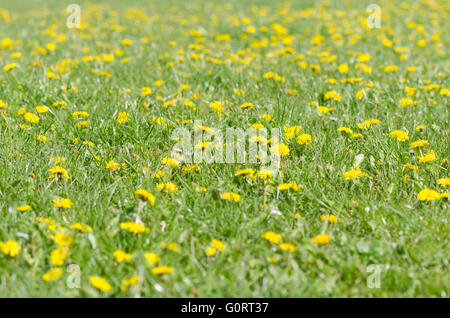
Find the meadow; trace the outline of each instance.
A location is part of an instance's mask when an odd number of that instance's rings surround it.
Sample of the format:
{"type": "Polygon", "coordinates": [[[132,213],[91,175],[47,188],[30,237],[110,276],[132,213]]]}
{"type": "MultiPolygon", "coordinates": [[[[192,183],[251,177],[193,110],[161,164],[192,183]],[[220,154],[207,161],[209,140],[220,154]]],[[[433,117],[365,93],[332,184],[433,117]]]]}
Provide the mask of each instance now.
{"type": "Polygon", "coordinates": [[[1,0],[0,5],[0,297],[450,297],[449,174],[449,57],[450,2],[443,0],[405,1],[377,1],[380,12],[366,10],[374,1],[241,1],[171,0],[167,1],[1,0]],[[180,128],[212,140],[193,145],[198,150],[218,151],[227,144],[213,137],[230,127],[256,131],[257,135],[244,143],[266,146],[268,155],[279,163],[272,169],[264,168],[260,162],[188,162],[175,146],[181,139],[173,138],[173,132],[180,128]],[[278,129],[279,136],[258,135],[259,131],[278,129]]]}

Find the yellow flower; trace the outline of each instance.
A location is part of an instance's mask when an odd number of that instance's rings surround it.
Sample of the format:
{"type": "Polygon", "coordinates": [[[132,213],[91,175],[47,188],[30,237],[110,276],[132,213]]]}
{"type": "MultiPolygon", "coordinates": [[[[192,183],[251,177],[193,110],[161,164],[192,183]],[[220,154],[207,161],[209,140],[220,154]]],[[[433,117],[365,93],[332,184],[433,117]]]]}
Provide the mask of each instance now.
{"type": "Polygon", "coordinates": [[[116,162],[112,160],[110,160],[110,161],[106,163],[106,168],[112,171],[119,171],[120,169],[120,164],[119,164],[116,162]]]}
{"type": "Polygon", "coordinates": [[[410,149],[422,148],[429,145],[429,142],[425,140],[418,140],[416,141],[411,143],[410,145],[410,149]]]}
{"type": "Polygon", "coordinates": [[[320,234],[315,236],[310,239],[311,241],[316,243],[320,245],[324,245],[329,243],[331,239],[330,235],[328,234],[320,234]]]}
{"type": "Polygon", "coordinates": [[[396,137],[398,141],[402,141],[410,139],[409,138],[408,134],[405,131],[401,130],[395,130],[390,133],[390,134],[392,137],[396,137]]]}
{"type": "Polygon", "coordinates": [[[113,288],[111,286],[104,278],[97,276],[91,276],[89,279],[89,283],[94,287],[102,291],[108,292],[109,291],[113,288]]]}
{"type": "Polygon", "coordinates": [[[141,96],[147,96],[152,94],[152,89],[149,87],[142,87],[141,92],[141,96]]]}
{"type": "Polygon", "coordinates": [[[195,149],[205,149],[212,144],[210,141],[207,141],[199,143],[194,146],[195,149]]]}
{"type": "Polygon", "coordinates": [[[346,64],[340,64],[338,67],[338,69],[340,73],[345,73],[343,74],[347,73],[349,68],[348,67],[346,64]]]}
{"type": "Polygon", "coordinates": [[[293,127],[284,126],[284,137],[288,140],[292,139],[295,135],[296,134],[300,132],[302,128],[299,126],[291,126],[293,127]]]}
{"type": "Polygon", "coordinates": [[[47,113],[49,111],[47,107],[43,106],[36,106],[35,108],[37,113],[47,113]]]}
{"type": "Polygon", "coordinates": [[[165,183],[157,184],[157,191],[162,191],[167,194],[177,192],[178,190],[178,189],[174,183],[168,182],[169,183],[165,183]]]}
{"type": "Polygon", "coordinates": [[[384,67],[384,72],[394,72],[398,71],[398,66],[394,65],[388,65],[384,67]]]}
{"type": "Polygon", "coordinates": [[[30,205],[22,205],[24,206],[20,206],[16,209],[21,212],[25,212],[33,209],[31,207],[30,205]]]}
{"type": "Polygon", "coordinates": [[[328,220],[328,222],[332,224],[336,222],[337,221],[337,217],[335,215],[331,214],[326,215],[322,214],[320,217],[322,221],[324,221],[328,220]]]}
{"type": "Polygon", "coordinates": [[[240,195],[234,192],[226,192],[221,195],[221,199],[224,200],[230,201],[239,202],[241,197],[240,195]]]}
{"type": "Polygon", "coordinates": [[[129,46],[133,44],[132,40],[128,39],[125,39],[121,41],[121,44],[125,46],[129,46]]]}
{"type": "Polygon", "coordinates": [[[65,101],[58,101],[60,102],[55,102],[53,103],[53,107],[57,108],[62,107],[60,108],[65,108],[67,104],[65,101]]]}
{"type": "Polygon", "coordinates": [[[355,169],[351,170],[348,171],[344,173],[344,180],[357,179],[362,176],[368,177],[367,176],[369,175],[366,173],[361,171],[359,166],[356,166],[355,169]]]}
{"type": "Polygon", "coordinates": [[[326,114],[333,111],[334,110],[336,109],[332,107],[320,106],[318,106],[317,109],[317,111],[321,113],[326,114]]]}
{"type": "Polygon", "coordinates": [[[109,63],[110,62],[114,61],[115,57],[113,54],[105,54],[104,56],[103,54],[103,59],[104,61],[109,63]]]}
{"type": "Polygon", "coordinates": [[[235,175],[237,176],[244,175],[248,175],[253,176],[254,172],[254,170],[250,168],[246,168],[248,169],[245,169],[237,171],[235,175]]]}
{"type": "Polygon", "coordinates": [[[267,169],[262,169],[257,172],[257,176],[262,179],[268,179],[273,177],[273,170],[267,169]]]}
{"type": "Polygon", "coordinates": [[[149,87],[142,87],[141,92],[142,90],[141,95],[142,96],[147,96],[152,94],[153,93],[151,88],[149,87]]]}
{"type": "Polygon", "coordinates": [[[324,98],[325,100],[329,100],[332,99],[336,101],[340,101],[342,99],[340,95],[335,91],[333,90],[334,91],[330,91],[326,93],[325,92],[324,98]]]}
{"type": "Polygon", "coordinates": [[[263,233],[262,237],[268,241],[275,244],[279,244],[281,240],[281,235],[271,231],[263,233]]]}
{"type": "Polygon", "coordinates": [[[144,189],[139,189],[135,191],[135,194],[140,200],[149,202],[152,205],[154,205],[156,198],[156,197],[144,189]]]}
{"type": "Polygon", "coordinates": [[[253,135],[250,139],[251,142],[266,144],[270,143],[269,142],[264,136],[260,136],[256,135],[254,137],[253,135]]]}
{"type": "Polygon", "coordinates": [[[23,118],[27,121],[31,123],[39,123],[39,117],[36,115],[32,113],[28,112],[26,112],[23,116],[23,118]]]}
{"type": "Polygon", "coordinates": [[[65,260],[67,256],[67,250],[64,248],[57,248],[53,250],[52,251],[50,255],[50,260],[51,264],[55,266],[59,266],[63,265],[65,260]]]}
{"type": "Polygon", "coordinates": [[[137,286],[139,282],[139,278],[136,274],[128,279],[126,279],[122,280],[121,287],[122,291],[126,293],[128,290],[130,286],[137,286]]]}
{"type": "Polygon", "coordinates": [[[430,150],[426,155],[422,156],[418,156],[419,163],[433,162],[437,160],[437,158],[433,150],[430,150]]]}
{"type": "Polygon", "coordinates": [[[252,124],[250,127],[250,129],[257,130],[263,129],[264,127],[263,125],[259,123],[254,123],[256,124],[252,124]]]}
{"type": "Polygon", "coordinates": [[[437,181],[438,185],[445,186],[450,186],[450,178],[442,178],[438,180],[437,181]]]}
{"type": "Polygon", "coordinates": [[[145,232],[149,232],[150,230],[150,229],[141,224],[137,224],[133,222],[124,222],[120,223],[120,225],[121,228],[126,230],[134,234],[144,233],[145,232]]]}
{"type": "Polygon", "coordinates": [[[441,88],[439,94],[442,95],[446,96],[450,96],[450,89],[445,88],[441,88]]]}
{"type": "Polygon", "coordinates": [[[278,264],[279,259],[275,257],[267,257],[267,261],[270,263],[276,264],[277,262],[278,264]]]}
{"type": "Polygon", "coordinates": [[[282,144],[277,144],[272,147],[271,146],[271,151],[274,155],[279,156],[284,156],[288,155],[290,151],[288,146],[285,146],[287,145],[280,143],[282,144]]]}
{"type": "Polygon", "coordinates": [[[298,247],[292,244],[288,243],[282,243],[279,245],[282,250],[287,251],[291,253],[292,253],[298,250],[298,247]]]}
{"type": "Polygon", "coordinates": [[[220,112],[223,111],[223,105],[222,103],[218,101],[215,101],[209,104],[209,106],[210,108],[220,112]]]}
{"type": "Polygon", "coordinates": [[[246,102],[248,103],[244,103],[239,106],[239,107],[243,109],[248,108],[253,108],[254,106],[254,104],[252,103],[246,102]]]}
{"type": "Polygon", "coordinates": [[[56,281],[63,273],[63,270],[59,267],[52,268],[52,269],[46,273],[42,275],[42,279],[46,282],[56,281]]]}
{"type": "MultiPolygon", "coordinates": [[[[0,101],[0,111],[2,110],[6,110],[8,107],[6,103],[1,100],[0,101]]],[[[21,114],[25,113],[25,109],[23,108],[19,109],[20,113],[21,111],[23,113],[21,114]]],[[[20,114],[19,113],[18,111],[18,114],[19,115],[22,115],[20,114]]]]}
{"type": "Polygon", "coordinates": [[[372,57],[373,56],[368,53],[362,53],[358,54],[358,59],[360,63],[364,63],[370,61],[370,60],[372,57]]]}
{"type": "Polygon", "coordinates": [[[152,269],[152,273],[156,275],[166,274],[171,273],[173,272],[173,268],[168,266],[160,266],[152,269]]]}
{"type": "Polygon", "coordinates": [[[49,230],[53,231],[56,227],[56,222],[54,220],[50,220],[46,218],[42,218],[38,217],[35,220],[38,222],[43,222],[47,225],[49,230]]]}
{"type": "Polygon", "coordinates": [[[123,124],[128,121],[128,120],[130,116],[130,114],[126,112],[120,112],[117,117],[117,119],[116,119],[119,124],[123,124]]]}
{"type": "Polygon", "coordinates": [[[76,111],[72,113],[72,118],[75,119],[83,118],[87,118],[91,115],[88,112],[84,111],[76,111]]]}
{"type": "Polygon", "coordinates": [[[71,208],[73,204],[72,200],[71,200],[67,198],[60,198],[59,200],[55,199],[52,200],[53,204],[55,207],[64,208],[71,208]]]}
{"type": "Polygon", "coordinates": [[[403,107],[413,106],[415,104],[413,100],[409,98],[404,98],[400,99],[400,106],[403,107]]]}
{"type": "Polygon", "coordinates": [[[55,179],[59,181],[66,180],[70,178],[70,177],[66,169],[60,166],[56,166],[54,167],[49,169],[49,173],[50,173],[49,179],[55,179]]]}
{"type": "Polygon", "coordinates": [[[77,222],[69,226],[69,229],[73,229],[77,230],[81,232],[85,232],[89,233],[92,232],[92,228],[90,226],[83,224],[77,222]]]}
{"type": "Polygon", "coordinates": [[[303,135],[299,135],[296,139],[297,143],[300,145],[306,144],[310,144],[312,142],[312,138],[311,135],[307,134],[301,134],[303,135]]]}
{"type": "Polygon", "coordinates": [[[267,121],[270,121],[272,118],[273,117],[269,114],[263,114],[262,113],[261,118],[267,121]]]}
{"type": "Polygon", "coordinates": [[[430,189],[422,189],[417,195],[417,199],[421,201],[431,201],[437,199],[441,198],[440,197],[439,193],[437,191],[430,189]]]}
{"type": "Polygon", "coordinates": [[[174,106],[176,105],[174,100],[169,100],[167,101],[163,104],[164,109],[165,108],[169,108],[168,107],[174,106]]]}
{"type": "Polygon", "coordinates": [[[181,252],[181,248],[174,242],[169,242],[167,243],[161,243],[161,247],[165,249],[167,249],[177,253],[181,252]]]}
{"type": "Polygon", "coordinates": [[[336,130],[339,132],[341,132],[346,133],[351,135],[352,133],[353,135],[353,130],[347,127],[341,127],[336,130]]]}
{"type": "Polygon", "coordinates": [[[189,89],[189,85],[187,84],[185,84],[181,83],[179,87],[180,90],[188,90],[189,89]]]}
{"type": "Polygon", "coordinates": [[[50,42],[46,44],[46,48],[50,51],[54,51],[56,47],[55,43],[51,42],[50,42]]]}
{"type": "Polygon", "coordinates": [[[421,131],[425,130],[425,125],[419,125],[414,129],[417,131],[421,131]]]}
{"type": "Polygon", "coordinates": [[[159,256],[154,253],[145,253],[144,255],[147,260],[153,265],[155,265],[159,260],[159,256]]]}
{"type": "Polygon", "coordinates": [[[216,254],[217,250],[215,248],[211,247],[210,247],[206,249],[205,252],[207,256],[214,256],[216,254]]]}
{"type": "Polygon", "coordinates": [[[5,242],[0,242],[0,250],[1,250],[3,254],[8,255],[13,257],[14,256],[18,255],[20,250],[20,246],[17,241],[11,240],[9,240],[5,242]]]}
{"type": "Polygon", "coordinates": [[[403,166],[408,169],[417,171],[419,168],[418,166],[408,163],[403,166]]]}
{"type": "Polygon", "coordinates": [[[6,64],[3,68],[3,71],[6,72],[7,72],[17,67],[17,64],[16,63],[12,63],[7,65],[6,64]]]}
{"type": "Polygon", "coordinates": [[[168,157],[164,157],[163,159],[162,157],[161,163],[165,165],[174,167],[179,168],[180,166],[180,162],[178,160],[168,157]]]}
{"type": "Polygon", "coordinates": [[[59,232],[54,235],[51,236],[52,239],[61,247],[70,247],[73,241],[73,238],[70,236],[61,232],[59,232]]]}
{"type": "Polygon", "coordinates": [[[218,252],[216,251],[224,252],[226,248],[225,244],[222,241],[218,240],[213,240],[209,243],[212,247],[207,248],[205,251],[208,257],[209,256],[213,256],[218,252]]]}
{"type": "Polygon", "coordinates": [[[117,250],[113,252],[113,254],[115,258],[118,263],[122,263],[123,261],[130,262],[131,258],[131,254],[125,252],[121,250],[117,250]]]}
{"type": "Polygon", "coordinates": [[[292,183],[285,183],[279,184],[278,189],[281,191],[291,189],[295,191],[299,191],[300,189],[298,185],[294,182],[290,182],[292,183]]]}

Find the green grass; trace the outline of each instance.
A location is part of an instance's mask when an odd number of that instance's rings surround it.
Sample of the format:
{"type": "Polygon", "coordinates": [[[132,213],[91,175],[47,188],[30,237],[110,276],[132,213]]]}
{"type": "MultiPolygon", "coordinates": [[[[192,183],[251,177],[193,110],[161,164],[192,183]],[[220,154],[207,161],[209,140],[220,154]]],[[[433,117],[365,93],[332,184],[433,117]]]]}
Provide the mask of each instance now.
{"type": "Polygon", "coordinates": [[[417,194],[424,189],[448,192],[437,180],[448,177],[448,90],[449,6],[445,1],[435,1],[436,7],[421,1],[385,1],[378,3],[383,11],[381,29],[367,29],[360,23],[367,18],[366,7],[372,1],[329,1],[329,5],[313,1],[229,1],[227,6],[220,1],[104,1],[97,7],[80,0],[82,29],[67,29],[64,8],[73,1],[26,1],[1,1],[0,20],[0,99],[8,106],[0,116],[0,243],[15,239],[21,247],[18,255],[10,256],[0,252],[0,297],[419,297],[448,297],[450,293],[448,199],[418,201],[417,194]],[[161,159],[169,156],[175,142],[169,138],[176,127],[194,128],[183,120],[202,120],[204,125],[218,129],[262,123],[267,129],[298,125],[314,139],[309,145],[299,145],[295,139],[281,141],[291,150],[280,162],[283,175],[266,184],[261,180],[234,176],[237,171],[247,168],[259,171],[258,164],[199,164],[201,172],[183,172],[181,168],[163,167],[161,159]],[[59,231],[71,236],[73,240],[62,266],[63,275],[53,282],[45,282],[41,276],[52,268],[50,253],[59,245],[50,237],[59,231]],[[71,177],[66,182],[49,180],[50,158],[65,157],[64,167],[71,177]],[[282,242],[294,244],[299,249],[291,254],[261,237],[268,230],[282,235],[282,242]],[[50,112],[39,115],[40,123],[30,124],[17,114],[21,107],[34,114],[38,105],[46,105],[50,112]],[[144,253],[155,252],[160,258],[157,265],[174,267],[171,274],[155,275],[144,253]],[[137,214],[150,232],[135,235],[119,227],[121,222],[134,222],[137,214]],[[81,270],[81,288],[68,288],[68,265],[77,264],[81,270]],[[356,155],[365,156],[359,166],[368,176],[344,181],[343,173],[354,168],[356,155]],[[380,288],[368,288],[368,265],[381,265],[380,288]],[[154,205],[140,204],[133,192],[142,187],[157,197],[154,205]],[[111,290],[103,293],[89,284],[90,276],[101,276],[109,282],[111,290]],[[210,257],[204,252],[214,238],[223,241],[227,249],[210,257]],[[419,102],[415,106],[399,107],[400,99],[408,97],[405,86],[417,88],[411,100],[419,102]],[[76,111],[88,111],[88,127],[77,127],[72,114],[76,111]],[[122,280],[137,275],[140,283],[125,293],[120,289],[122,280]],[[179,190],[167,195],[155,189],[160,182],[173,182],[179,190]],[[74,205],[66,210],[54,207],[51,200],[62,197],[71,199],[74,205]],[[355,52],[371,54],[371,59],[363,63],[372,68],[372,73],[363,72],[355,52]],[[302,191],[281,191],[277,198],[277,185],[290,182],[298,183],[302,191]],[[131,254],[131,261],[118,264],[112,252],[119,249],[131,254]],[[322,232],[331,235],[330,243],[320,246],[309,239],[322,232]],[[239,203],[222,200],[220,195],[231,190],[241,195],[239,203]],[[426,154],[433,149],[438,160],[419,164],[417,156],[426,154]],[[81,233],[68,227],[77,222],[91,226],[92,233],[81,233]],[[397,141],[389,132],[400,129],[408,132],[408,141],[397,141]],[[308,104],[313,101],[336,110],[324,115],[308,104]],[[221,117],[208,105],[215,100],[226,102],[221,117]],[[344,125],[364,138],[351,138],[336,131],[344,125]],[[424,139],[430,144],[421,150],[409,150],[411,142],[424,139]],[[160,243],[177,242],[180,253],[163,249],[160,243]],[[339,101],[325,100],[324,95],[333,89],[343,98],[339,101]],[[129,121],[121,125],[114,118],[120,112],[130,113],[129,121]],[[125,166],[114,172],[105,168],[110,159],[125,166]],[[284,83],[263,77],[269,71],[285,77],[284,83]],[[55,42],[55,50],[38,54],[37,48],[55,42]],[[358,124],[373,118],[381,122],[359,130],[358,124]],[[163,103],[179,93],[175,107],[163,108],[163,103]],[[58,228],[51,230],[36,217],[55,221],[58,228]],[[276,36],[273,24],[282,24],[288,33],[276,36]],[[335,61],[321,61],[322,51],[337,56],[335,61]],[[369,83],[374,84],[360,100],[355,95],[369,83]],[[320,217],[331,213],[340,219],[331,224],[320,217]],[[56,67],[64,58],[71,61],[66,71],[56,67]],[[152,95],[141,97],[141,87],[152,87],[152,95]],[[317,32],[325,38],[317,45],[310,41],[317,32]],[[340,63],[350,66],[347,75],[337,71],[340,63]],[[229,34],[230,41],[217,42],[217,34],[229,34]],[[341,79],[359,77],[361,82],[343,84],[341,79]],[[182,105],[182,99],[192,99],[196,109],[182,105]],[[115,54],[114,61],[107,63],[101,58],[105,54],[115,54]],[[256,32],[242,38],[248,26],[256,26],[256,32]],[[2,68],[12,62],[19,66],[5,73],[2,68]],[[251,110],[238,107],[247,101],[256,105],[251,110]],[[53,107],[53,102],[66,101],[65,109],[53,107]],[[385,72],[383,66],[396,65],[396,72],[385,72]],[[92,70],[108,71],[112,77],[100,76],[92,70]],[[31,205],[31,211],[18,212],[18,206],[31,205]],[[394,49],[406,47],[405,60],[394,49]],[[203,33],[199,40],[190,34],[191,29],[203,33]],[[272,54],[289,46],[293,53],[272,54]],[[419,166],[416,172],[403,167],[409,163],[419,166]],[[160,179],[154,178],[158,169],[168,173],[160,179]],[[164,117],[162,126],[152,121],[152,117],[164,117]],[[123,39],[133,40],[131,47],[120,44],[123,39]],[[48,137],[45,143],[35,140],[39,134],[48,137]],[[235,94],[235,89],[245,89],[245,97],[235,94]],[[58,75],[58,79],[47,78],[48,70],[58,75]],[[1,46],[4,38],[10,38],[13,44],[1,46]],[[392,40],[392,47],[384,46],[382,39],[392,40]],[[271,114],[270,122],[260,118],[261,114],[271,114]],[[420,39],[427,39],[425,47],[416,45],[420,39]],[[267,47],[254,46],[266,38],[267,47]],[[320,72],[314,72],[309,65],[321,67],[320,72]],[[198,187],[207,187],[207,192],[197,193],[198,187]],[[268,257],[277,257],[278,263],[268,262],[268,257]],[[202,46],[200,50],[190,47],[194,42],[202,46]],[[189,84],[188,90],[180,90],[180,84],[189,84]],[[275,206],[283,215],[270,213],[275,206]],[[155,83],[159,79],[165,82],[159,89],[155,83]],[[287,89],[296,89],[299,94],[288,94],[287,89]],[[328,77],[338,80],[336,84],[325,81],[328,77]],[[214,65],[212,58],[226,63],[214,65]],[[82,144],[89,140],[95,147],[82,144]],[[414,129],[424,124],[424,131],[414,129]],[[91,55],[94,61],[82,60],[91,55]]]}

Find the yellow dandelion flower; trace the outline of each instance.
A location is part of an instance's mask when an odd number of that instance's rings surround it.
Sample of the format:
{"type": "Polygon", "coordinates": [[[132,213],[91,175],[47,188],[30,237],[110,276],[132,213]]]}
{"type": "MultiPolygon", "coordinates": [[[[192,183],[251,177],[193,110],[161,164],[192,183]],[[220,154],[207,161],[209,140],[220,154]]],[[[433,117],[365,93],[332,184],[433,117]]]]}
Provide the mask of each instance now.
{"type": "Polygon", "coordinates": [[[307,134],[300,134],[296,139],[296,140],[299,145],[310,144],[313,140],[311,135],[307,134]]]}
{"type": "Polygon", "coordinates": [[[55,267],[57,268],[53,268],[49,271],[42,275],[42,279],[46,282],[56,281],[63,273],[63,270],[59,267],[55,267]]]}
{"type": "Polygon", "coordinates": [[[409,139],[409,137],[407,133],[405,131],[401,130],[395,130],[391,132],[390,131],[390,136],[397,138],[398,141],[404,141],[409,139]]]}
{"type": "Polygon", "coordinates": [[[154,205],[156,198],[156,197],[144,189],[139,189],[135,191],[135,194],[140,200],[149,202],[152,205],[154,205]]]}
{"type": "Polygon", "coordinates": [[[9,240],[5,242],[0,242],[0,249],[3,254],[13,257],[19,254],[20,248],[20,246],[17,241],[13,240],[9,240]]]}
{"type": "Polygon", "coordinates": [[[112,288],[112,287],[109,282],[104,279],[104,278],[97,276],[90,276],[89,281],[90,285],[100,290],[101,291],[107,292],[111,290],[112,288]]]}
{"type": "Polygon", "coordinates": [[[428,153],[423,156],[418,156],[419,163],[423,163],[432,162],[436,161],[437,159],[436,155],[433,150],[432,150],[428,152],[428,153]]]}
{"type": "Polygon", "coordinates": [[[134,234],[145,233],[150,231],[150,229],[141,224],[137,224],[133,222],[124,222],[120,223],[120,225],[121,228],[126,230],[134,234]]]}
{"type": "Polygon", "coordinates": [[[154,253],[145,253],[144,255],[145,257],[148,261],[149,262],[153,265],[155,265],[159,260],[159,256],[154,253]]]}
{"type": "Polygon", "coordinates": [[[430,201],[435,200],[440,198],[440,196],[438,192],[434,190],[430,189],[422,189],[417,195],[417,199],[421,201],[430,201]]]}
{"type": "Polygon", "coordinates": [[[59,199],[53,199],[52,202],[55,207],[62,208],[71,208],[73,205],[73,201],[67,198],[61,198],[59,199]]]}
{"type": "Polygon", "coordinates": [[[226,192],[222,194],[221,197],[222,200],[230,201],[239,202],[241,197],[240,195],[234,192],[226,192]]]}
{"type": "Polygon", "coordinates": [[[293,253],[298,250],[298,247],[290,243],[282,243],[279,245],[282,250],[287,251],[291,253],[293,253]]]}
{"type": "Polygon", "coordinates": [[[24,212],[32,210],[31,206],[29,205],[25,205],[17,207],[17,210],[21,212],[24,212]]]}
{"type": "Polygon", "coordinates": [[[262,237],[266,240],[270,242],[275,244],[279,244],[281,240],[281,235],[271,231],[263,233],[262,237]]]}
{"type": "Polygon", "coordinates": [[[152,273],[156,275],[167,274],[172,273],[173,271],[173,267],[167,266],[159,266],[152,269],[152,273]]]}
{"type": "Polygon", "coordinates": [[[67,256],[67,250],[64,248],[57,248],[53,250],[52,251],[50,255],[50,261],[52,265],[57,266],[62,266],[67,256]]]}
{"type": "Polygon", "coordinates": [[[331,238],[329,234],[320,234],[315,236],[310,239],[311,241],[316,243],[320,245],[324,245],[329,243],[331,240],[331,238]]]}
{"type": "Polygon", "coordinates": [[[161,243],[161,247],[165,249],[167,249],[171,251],[179,253],[180,251],[181,253],[181,248],[174,242],[169,242],[167,243],[161,243]]]}
{"type": "Polygon", "coordinates": [[[419,140],[412,142],[410,145],[410,149],[422,148],[428,146],[429,144],[429,142],[425,140],[419,140]]]}
{"type": "Polygon", "coordinates": [[[131,260],[131,254],[125,252],[121,250],[117,250],[113,252],[115,259],[119,264],[125,261],[128,262],[132,261],[131,260]]]}
{"type": "Polygon", "coordinates": [[[288,146],[284,144],[280,143],[281,144],[277,144],[271,147],[271,152],[276,156],[286,156],[289,154],[290,150],[288,146]]]}

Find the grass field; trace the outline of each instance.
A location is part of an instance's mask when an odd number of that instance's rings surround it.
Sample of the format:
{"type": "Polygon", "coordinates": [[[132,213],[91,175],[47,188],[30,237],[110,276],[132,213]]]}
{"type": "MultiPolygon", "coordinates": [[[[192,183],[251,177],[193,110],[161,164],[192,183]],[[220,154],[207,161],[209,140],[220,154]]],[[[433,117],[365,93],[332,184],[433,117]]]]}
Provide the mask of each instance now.
{"type": "Polygon", "coordinates": [[[448,297],[450,293],[450,240],[448,200],[449,118],[449,1],[379,1],[381,26],[376,28],[376,12],[365,11],[371,1],[87,1],[76,0],[81,10],[79,25],[75,11],[64,11],[73,1],[0,1],[0,297],[448,297]],[[202,120],[200,132],[216,141],[195,146],[212,150],[227,146],[213,137],[227,128],[278,129],[279,137],[259,139],[279,166],[266,170],[259,162],[183,162],[187,154],[174,151],[173,131],[182,128],[198,136],[195,121],[202,120]]]}

